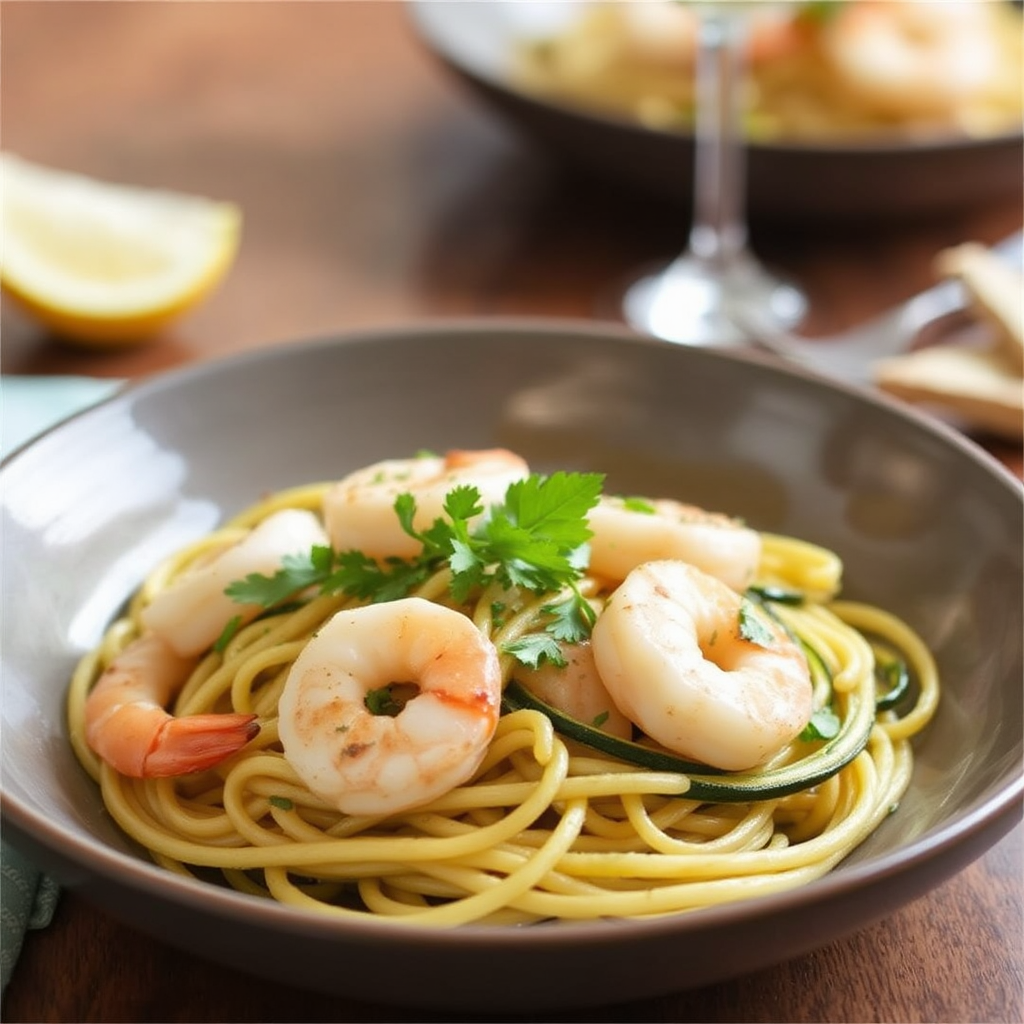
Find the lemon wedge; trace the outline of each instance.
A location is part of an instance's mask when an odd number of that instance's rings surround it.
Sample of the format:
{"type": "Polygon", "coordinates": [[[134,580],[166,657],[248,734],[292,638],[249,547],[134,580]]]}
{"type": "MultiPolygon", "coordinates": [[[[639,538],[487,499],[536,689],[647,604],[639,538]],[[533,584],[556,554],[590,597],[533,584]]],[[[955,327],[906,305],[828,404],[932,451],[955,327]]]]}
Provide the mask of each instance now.
{"type": "Polygon", "coordinates": [[[42,322],[67,339],[102,345],[126,344],[150,337],[170,321],[194,307],[220,283],[235,260],[241,231],[241,210],[234,204],[170,191],[124,186],[41,166],[7,153],[0,155],[3,227],[0,284],[42,322]]]}

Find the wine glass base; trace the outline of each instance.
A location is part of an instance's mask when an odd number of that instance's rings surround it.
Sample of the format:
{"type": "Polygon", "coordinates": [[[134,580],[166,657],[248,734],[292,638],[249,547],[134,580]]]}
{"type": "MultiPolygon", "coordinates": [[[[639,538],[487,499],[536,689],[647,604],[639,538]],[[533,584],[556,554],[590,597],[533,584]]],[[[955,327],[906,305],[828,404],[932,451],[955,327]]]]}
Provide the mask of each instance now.
{"type": "Polygon", "coordinates": [[[758,308],[760,322],[768,322],[782,330],[791,329],[803,319],[807,310],[807,299],[796,286],[776,276],[751,257],[745,256],[734,261],[724,273],[715,271],[696,257],[684,255],[660,271],[639,279],[626,290],[622,303],[622,313],[627,323],[636,330],[673,342],[696,346],[732,347],[750,345],[750,336],[739,324],[736,314],[741,308],[758,308]]]}

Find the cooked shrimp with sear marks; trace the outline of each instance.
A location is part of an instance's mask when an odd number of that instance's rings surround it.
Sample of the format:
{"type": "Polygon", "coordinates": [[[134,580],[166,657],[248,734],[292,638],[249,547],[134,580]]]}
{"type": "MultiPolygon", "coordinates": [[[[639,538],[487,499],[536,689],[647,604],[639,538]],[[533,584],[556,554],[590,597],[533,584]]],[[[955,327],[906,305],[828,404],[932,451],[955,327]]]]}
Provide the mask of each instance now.
{"type": "Polygon", "coordinates": [[[338,611],[304,648],[290,669],[279,704],[279,732],[286,759],[311,791],[346,814],[387,815],[428,803],[469,779],[480,764],[498,724],[501,693],[501,673],[496,646],[462,613],[417,597],[338,611]]]}
{"type": "Polygon", "coordinates": [[[595,663],[592,646],[588,641],[560,644],[562,664],[546,661],[536,668],[517,667],[515,677],[524,687],[545,703],[579,721],[610,735],[625,739],[632,738],[632,724],[618,708],[601,678],[595,663]]]}
{"type": "Polygon", "coordinates": [[[662,559],[678,559],[687,562],[720,579],[735,590],[743,590],[752,582],[760,562],[762,544],[759,532],[745,526],[738,520],[670,499],[627,498],[603,496],[587,517],[593,536],[590,542],[590,571],[619,582],[632,570],[644,562],[662,559]]]}
{"type": "Polygon", "coordinates": [[[66,703],[71,744],[114,821],[164,868],[345,921],[363,915],[435,927],[657,916],[798,885],[829,870],[891,813],[909,782],[910,743],[937,707],[938,677],[923,641],[882,608],[834,600],[843,566],[837,554],[790,537],[756,533],[731,518],[668,500],[601,499],[605,474],[567,471],[527,475],[520,457],[501,450],[388,462],[364,471],[356,485],[319,482],[270,493],[209,536],[198,538],[154,570],[74,671],[66,703]],[[332,544],[322,518],[333,489],[341,524],[332,544]],[[418,546],[410,558],[400,557],[399,535],[418,546]]]}
{"type": "Polygon", "coordinates": [[[972,100],[995,87],[1002,63],[997,20],[1001,15],[997,5],[976,0],[861,0],[855,4],[837,5],[836,14],[825,23],[823,38],[825,56],[843,84],[870,108],[885,116],[916,116],[944,118],[956,113],[959,103],[972,100]]]}
{"type": "Polygon", "coordinates": [[[156,634],[147,632],[124,648],[108,665],[87,698],[85,710],[85,738],[91,749],[104,761],[124,775],[143,779],[182,775],[211,768],[239,750],[260,731],[254,714],[210,714],[176,717],[164,709],[194,669],[197,658],[179,655],[156,634]]]}
{"type": "Polygon", "coordinates": [[[262,605],[237,603],[224,592],[230,584],[254,573],[271,574],[279,568],[286,556],[308,553],[312,547],[330,543],[317,517],[307,510],[284,509],[269,516],[236,543],[221,551],[210,561],[190,569],[165,590],[160,592],[142,613],[142,622],[181,655],[197,654],[206,650],[215,642],[229,622],[236,618],[241,624],[251,621],[261,612],[262,605]]]}
{"type": "Polygon", "coordinates": [[[593,654],[602,679],[621,711],[656,741],[672,751],[720,769],[740,771],[756,767],[797,737],[812,715],[812,685],[806,659],[799,645],[774,621],[759,613],[754,605],[720,581],[683,561],[656,561],[638,566],[613,593],[592,631],[593,654]]]}
{"type": "Polygon", "coordinates": [[[530,476],[529,466],[521,457],[504,448],[478,450],[451,450],[445,456],[427,455],[405,459],[390,459],[356,470],[331,487],[322,500],[324,520],[333,546],[338,551],[357,550],[372,558],[413,558],[419,553],[421,546],[418,540],[406,533],[394,512],[395,501],[400,495],[411,494],[418,508],[412,524],[416,530],[424,530],[442,515],[446,497],[452,489],[461,485],[476,486],[485,507],[503,500],[509,485],[530,476]]]}
{"type": "Polygon", "coordinates": [[[209,769],[239,750],[260,731],[254,715],[225,713],[175,717],[165,709],[185,683],[203,653],[211,647],[231,621],[250,622],[260,612],[260,606],[237,604],[224,592],[228,584],[250,573],[273,572],[287,555],[302,553],[328,540],[317,518],[308,511],[287,509],[268,517],[240,540],[219,552],[213,559],[186,572],[167,589],[159,593],[140,615],[146,631],[121,651],[103,671],[85,703],[86,742],[99,757],[124,774],[135,777],[173,776],[209,769]]]}

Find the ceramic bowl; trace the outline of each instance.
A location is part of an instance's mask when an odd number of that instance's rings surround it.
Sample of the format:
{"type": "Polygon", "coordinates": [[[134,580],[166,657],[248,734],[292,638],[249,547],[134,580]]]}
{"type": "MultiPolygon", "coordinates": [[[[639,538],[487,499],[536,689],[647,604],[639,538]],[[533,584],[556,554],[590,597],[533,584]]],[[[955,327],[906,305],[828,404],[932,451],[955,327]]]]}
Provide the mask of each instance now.
{"type": "Polygon", "coordinates": [[[435,324],[290,344],[179,370],[140,383],[59,425],[11,456],[0,469],[3,550],[2,803],[4,837],[83,897],[131,926],[210,959],[286,983],[369,1001],[466,1010],[500,1006],[507,1012],[613,1003],[705,985],[793,957],[876,920],[942,882],[988,848],[1020,819],[1022,790],[1022,492],[1017,480],[967,439],[876,395],[830,383],[750,353],[678,347],[593,323],[494,320],[435,324]],[[501,929],[476,926],[441,932],[336,922],[166,872],[149,862],[114,825],[68,744],[63,701],[71,670],[155,561],[273,489],[329,478],[379,459],[432,449],[496,445],[518,449],[539,472],[563,468],[606,472],[615,492],[671,494],[743,517],[757,528],[796,535],[834,548],[845,560],[845,594],[882,604],[912,623],[936,654],[945,689],[940,711],[916,745],[917,769],[899,811],[829,876],[787,893],[671,917],[501,929]],[[401,965],[380,985],[381,960],[401,965]]]}
{"type": "MultiPolygon", "coordinates": [[[[584,6],[576,2],[528,3],[506,0],[469,4],[440,0],[410,0],[409,11],[418,38],[476,97],[530,139],[569,166],[612,184],[675,203],[689,204],[692,190],[693,140],[690,134],[652,128],[622,117],[591,111],[527,92],[514,74],[514,52],[517,45],[563,27],[584,6]]],[[[1019,195],[1024,138],[1020,129],[988,137],[949,136],[929,140],[816,144],[756,141],[747,150],[748,207],[752,217],[806,222],[920,218],[978,203],[978,197],[1019,195]]]]}

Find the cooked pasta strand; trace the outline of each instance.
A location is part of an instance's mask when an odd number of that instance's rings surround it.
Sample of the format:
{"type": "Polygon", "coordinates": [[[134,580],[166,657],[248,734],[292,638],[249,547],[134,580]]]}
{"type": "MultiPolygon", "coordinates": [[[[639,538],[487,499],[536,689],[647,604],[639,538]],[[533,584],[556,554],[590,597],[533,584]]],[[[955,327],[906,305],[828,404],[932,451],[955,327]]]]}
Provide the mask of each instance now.
{"type": "MultiPolygon", "coordinates": [[[[474,922],[492,925],[675,913],[800,886],[828,872],[871,834],[898,805],[914,768],[911,741],[933,718],[941,692],[934,662],[925,644],[897,616],[863,603],[836,600],[843,567],[836,553],[797,539],[764,534],[759,585],[793,588],[804,596],[801,604],[773,604],[771,612],[821,660],[813,682],[816,707],[830,706],[841,721],[854,708],[873,708],[876,688],[873,640],[885,642],[905,658],[915,685],[910,710],[877,714],[867,745],[828,778],[795,793],[727,802],[694,798],[692,777],[681,771],[649,770],[560,734],[549,716],[533,709],[506,710],[473,777],[428,804],[388,816],[346,815],[308,788],[282,753],[276,707],[292,663],[332,614],[363,599],[310,593],[255,620],[204,657],[180,692],[174,710],[178,716],[235,712],[258,715],[260,735],[211,771],[169,778],[124,778],[97,758],[84,739],[85,697],[108,664],[141,633],[140,612],[160,591],[273,513],[290,507],[318,511],[328,484],[314,484],[270,495],[217,531],[169,558],[150,575],[94,650],[84,654],[69,683],[67,710],[72,749],[98,785],[116,823],[168,871],[204,880],[217,874],[225,885],[256,898],[270,898],[320,914],[344,918],[372,915],[398,925],[449,928],[474,922]]],[[[442,568],[419,581],[414,594],[462,610],[498,647],[505,684],[518,665],[511,646],[542,633],[552,605],[579,597],[598,609],[608,600],[609,582],[582,574],[576,589],[543,595],[489,585],[460,604],[451,596],[451,572],[442,568]]],[[[797,763],[826,741],[804,736],[771,755],[761,770],[779,770],[797,763]]]]}

